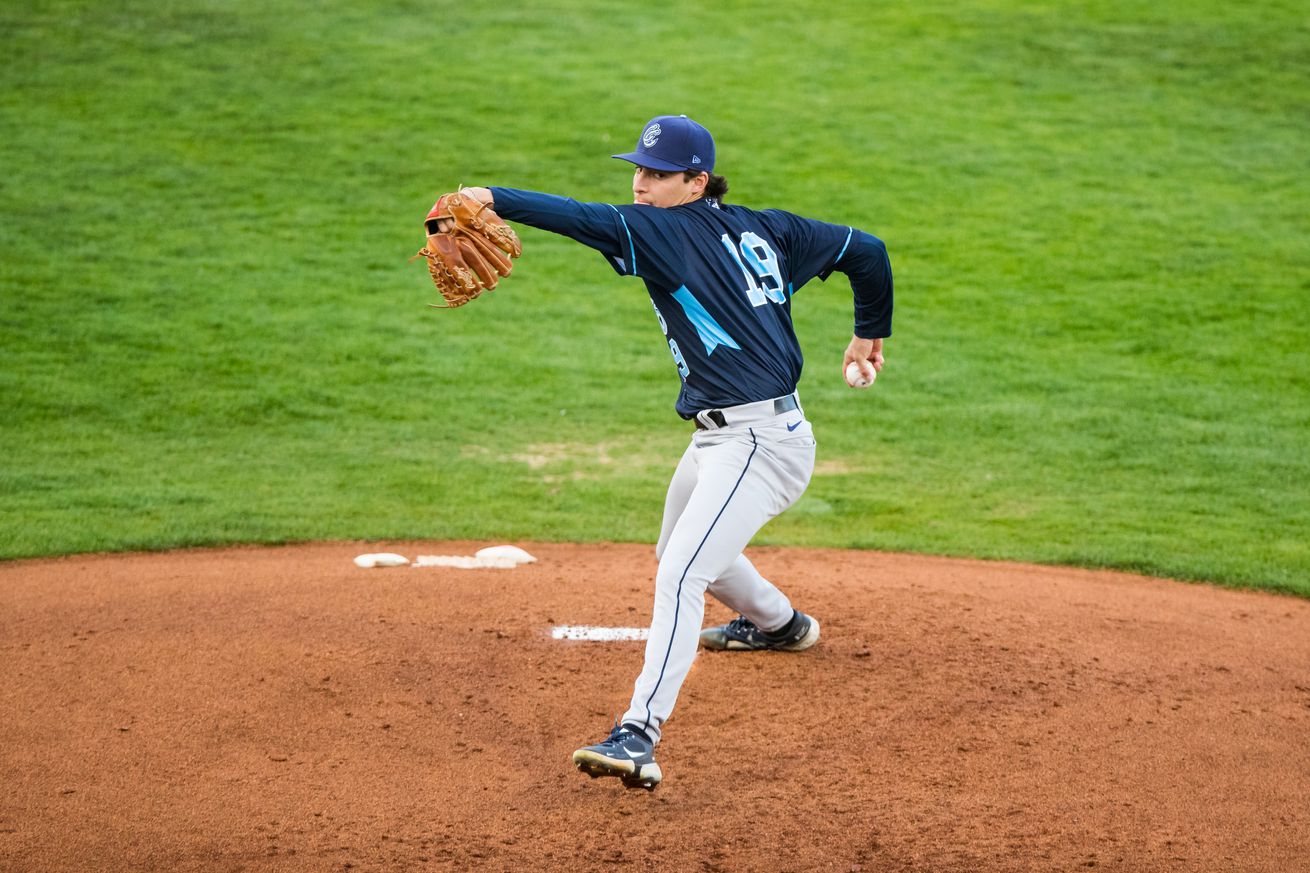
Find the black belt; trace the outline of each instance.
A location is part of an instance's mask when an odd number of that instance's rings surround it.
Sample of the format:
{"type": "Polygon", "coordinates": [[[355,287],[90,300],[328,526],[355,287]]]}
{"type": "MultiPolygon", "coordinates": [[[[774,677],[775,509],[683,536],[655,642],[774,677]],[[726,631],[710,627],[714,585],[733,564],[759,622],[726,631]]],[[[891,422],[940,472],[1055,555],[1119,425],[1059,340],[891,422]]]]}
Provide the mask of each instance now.
{"type": "MultiPolygon", "coordinates": [[[[773,409],[775,416],[794,410],[798,409],[798,402],[795,393],[774,400],[773,409]]],[[[719,427],[725,427],[728,423],[723,411],[719,409],[706,411],[705,416],[715,423],[719,427]]],[[[697,418],[693,418],[696,428],[700,430],[710,429],[697,418]]]]}

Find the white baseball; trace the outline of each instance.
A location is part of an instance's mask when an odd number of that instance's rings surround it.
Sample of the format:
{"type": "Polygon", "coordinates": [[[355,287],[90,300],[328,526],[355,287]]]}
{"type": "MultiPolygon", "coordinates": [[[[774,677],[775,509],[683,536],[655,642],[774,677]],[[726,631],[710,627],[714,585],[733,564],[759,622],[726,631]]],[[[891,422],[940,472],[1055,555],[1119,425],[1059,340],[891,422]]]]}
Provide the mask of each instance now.
{"type": "Polygon", "coordinates": [[[861,367],[861,363],[853,361],[846,366],[845,377],[847,384],[854,388],[866,388],[873,384],[877,374],[872,364],[867,365],[867,374],[861,367]]]}

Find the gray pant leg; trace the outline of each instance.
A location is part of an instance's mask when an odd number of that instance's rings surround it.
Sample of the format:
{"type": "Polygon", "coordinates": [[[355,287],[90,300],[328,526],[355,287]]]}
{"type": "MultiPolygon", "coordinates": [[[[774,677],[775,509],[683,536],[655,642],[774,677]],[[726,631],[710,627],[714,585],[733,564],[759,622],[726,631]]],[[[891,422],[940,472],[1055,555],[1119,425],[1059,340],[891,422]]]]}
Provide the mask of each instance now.
{"type": "Polygon", "coordinates": [[[749,563],[739,565],[743,550],[758,530],[801,496],[814,467],[814,442],[807,422],[802,432],[790,432],[782,425],[698,432],[679,464],[666,499],[666,515],[657,552],[660,562],[656,578],[654,610],[642,671],[636,682],[630,706],[622,720],[642,727],[657,743],[697,651],[704,608],[704,595],[711,582],[728,575],[727,595],[749,606],[757,601],[777,609],[777,600],[757,584],[764,581],[749,563]]]}
{"type": "Polygon", "coordinates": [[[656,547],[657,560],[662,558],[672,533],[688,502],[695,488],[697,480],[697,464],[695,456],[696,445],[692,440],[680,459],[667,491],[660,535],[656,547]]]}
{"type": "Polygon", "coordinates": [[[762,575],[744,555],[740,555],[708,588],[708,593],[730,608],[744,616],[759,627],[767,631],[777,630],[789,622],[793,614],[793,608],[788,598],[762,575]]]}
{"type": "MultiPolygon", "coordinates": [[[[765,630],[772,630],[782,627],[790,620],[793,612],[789,599],[778,589],[763,577],[744,554],[739,554],[723,573],[709,585],[707,593],[765,630]]],[[[680,460],[667,492],[660,536],[656,548],[657,560],[662,557],[675,527],[695,488],[697,482],[695,451],[695,444],[691,442],[680,460]]]]}

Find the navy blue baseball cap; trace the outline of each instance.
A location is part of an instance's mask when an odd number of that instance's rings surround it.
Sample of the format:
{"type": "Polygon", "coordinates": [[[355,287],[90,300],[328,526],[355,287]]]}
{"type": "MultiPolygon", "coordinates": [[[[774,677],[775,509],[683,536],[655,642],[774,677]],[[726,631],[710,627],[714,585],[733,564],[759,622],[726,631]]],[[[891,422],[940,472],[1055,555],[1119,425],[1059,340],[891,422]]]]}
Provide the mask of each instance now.
{"type": "Polygon", "coordinates": [[[642,167],[670,172],[687,170],[712,172],[715,161],[715,148],[712,136],[706,128],[684,115],[655,117],[645,125],[634,152],[612,155],[613,158],[625,160],[642,167]]]}

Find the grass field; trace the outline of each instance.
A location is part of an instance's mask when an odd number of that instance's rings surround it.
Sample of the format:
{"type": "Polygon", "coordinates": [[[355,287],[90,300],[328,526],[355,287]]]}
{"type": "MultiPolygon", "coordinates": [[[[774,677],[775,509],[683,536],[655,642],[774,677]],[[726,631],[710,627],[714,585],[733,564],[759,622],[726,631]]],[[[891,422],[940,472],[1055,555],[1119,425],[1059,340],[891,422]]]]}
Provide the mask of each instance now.
{"type": "Polygon", "coordinates": [[[1310,274],[1307,165],[1310,28],[1299,4],[986,2],[981,4],[685,3],[618,17],[607,4],[136,2],[32,2],[0,9],[4,170],[0,180],[0,558],[221,543],[400,537],[644,541],[656,536],[663,490],[689,430],[671,412],[678,381],[639,281],[618,279],[594,252],[529,228],[516,274],[491,296],[455,313],[425,309],[434,294],[413,254],[433,195],[460,183],[510,185],[617,202],[628,199],[629,170],[607,155],[629,148],[647,117],[685,111],[714,130],[732,201],[857,225],[887,240],[897,278],[897,316],[886,369],[872,392],[848,391],[837,373],[850,329],[850,292],[840,277],[799,292],[795,313],[808,364],[800,389],[820,442],[819,471],[803,501],[763,530],[758,541],[984,556],[1110,568],[1310,594],[1310,274]]]}

